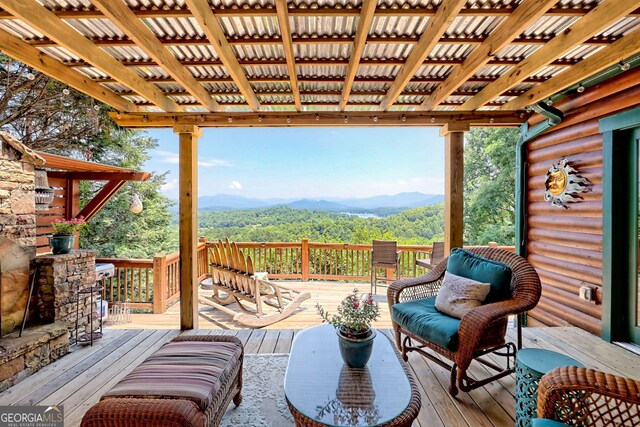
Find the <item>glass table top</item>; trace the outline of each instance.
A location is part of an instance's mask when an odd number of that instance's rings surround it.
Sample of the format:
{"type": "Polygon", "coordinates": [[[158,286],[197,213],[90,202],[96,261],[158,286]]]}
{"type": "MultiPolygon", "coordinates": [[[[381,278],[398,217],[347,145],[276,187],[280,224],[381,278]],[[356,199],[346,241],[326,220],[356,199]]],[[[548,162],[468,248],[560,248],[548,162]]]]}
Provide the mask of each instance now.
{"type": "Polygon", "coordinates": [[[294,337],[284,383],[285,395],[291,405],[304,416],[317,422],[332,426],[348,426],[355,427],[380,425],[395,419],[404,412],[411,400],[411,386],[406,373],[389,339],[380,332],[375,338],[372,355],[365,369],[357,369],[346,367],[340,355],[337,336],[333,326],[326,324],[303,330],[294,337]]]}

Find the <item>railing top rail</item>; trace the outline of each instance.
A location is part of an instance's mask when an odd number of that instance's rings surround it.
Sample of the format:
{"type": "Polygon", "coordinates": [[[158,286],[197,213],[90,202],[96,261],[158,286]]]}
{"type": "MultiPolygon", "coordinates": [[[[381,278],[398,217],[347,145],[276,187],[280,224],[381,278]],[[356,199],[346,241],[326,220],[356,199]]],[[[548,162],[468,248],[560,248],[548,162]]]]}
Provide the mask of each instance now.
{"type": "Polygon", "coordinates": [[[153,265],[153,259],[137,259],[115,258],[96,258],[96,263],[110,263],[117,267],[125,267],[123,266],[132,267],[141,266],[145,267],[153,265]]]}
{"type": "MultiPolygon", "coordinates": [[[[234,242],[241,248],[299,248],[303,247],[301,242],[234,242]]],[[[212,247],[216,242],[207,242],[206,245],[208,247],[212,247]]]]}

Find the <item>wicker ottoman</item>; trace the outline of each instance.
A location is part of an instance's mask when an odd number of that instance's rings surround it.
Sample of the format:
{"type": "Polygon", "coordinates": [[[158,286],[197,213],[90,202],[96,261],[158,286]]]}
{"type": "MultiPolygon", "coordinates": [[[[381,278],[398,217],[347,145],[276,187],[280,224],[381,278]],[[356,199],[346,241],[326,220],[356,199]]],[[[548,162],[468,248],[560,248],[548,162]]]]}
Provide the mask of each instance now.
{"type": "Polygon", "coordinates": [[[240,339],[230,336],[194,336],[179,336],[164,345],[120,381],[108,392],[85,415],[82,421],[82,427],[131,426],[148,426],[187,427],[218,426],[223,415],[231,400],[238,406],[241,400],[243,349],[240,339]]]}

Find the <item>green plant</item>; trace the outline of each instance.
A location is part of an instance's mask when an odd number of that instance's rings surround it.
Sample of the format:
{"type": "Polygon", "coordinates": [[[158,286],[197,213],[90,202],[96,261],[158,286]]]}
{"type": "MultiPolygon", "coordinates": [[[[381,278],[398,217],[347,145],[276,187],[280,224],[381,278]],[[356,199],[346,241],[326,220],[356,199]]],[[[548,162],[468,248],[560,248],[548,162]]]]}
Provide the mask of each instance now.
{"type": "Polygon", "coordinates": [[[340,330],[345,335],[349,337],[358,337],[368,333],[371,327],[371,323],[380,317],[378,304],[370,294],[358,295],[358,289],[354,289],[352,293],[343,300],[338,307],[338,312],[332,316],[319,304],[315,304],[317,309],[324,322],[331,323],[335,328],[340,330]]]}
{"type": "Polygon", "coordinates": [[[57,220],[51,223],[51,225],[54,229],[53,235],[65,235],[70,234],[81,233],[87,229],[88,225],[83,217],[79,217],[68,220],[57,220]]]}

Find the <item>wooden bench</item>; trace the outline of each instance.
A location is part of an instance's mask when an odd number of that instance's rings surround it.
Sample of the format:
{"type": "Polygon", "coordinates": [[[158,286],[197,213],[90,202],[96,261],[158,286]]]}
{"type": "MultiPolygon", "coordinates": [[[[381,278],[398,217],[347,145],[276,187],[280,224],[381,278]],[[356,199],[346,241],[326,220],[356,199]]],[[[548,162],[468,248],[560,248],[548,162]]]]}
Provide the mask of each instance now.
{"type": "Polygon", "coordinates": [[[209,297],[199,297],[199,303],[209,305],[233,316],[233,320],[246,326],[254,328],[260,328],[277,322],[291,315],[310,294],[306,292],[301,293],[286,286],[265,280],[256,274],[251,257],[244,255],[235,242],[226,241],[215,243],[209,247],[210,262],[213,290],[213,295],[209,297]],[[234,302],[239,306],[240,312],[233,310],[225,306],[234,302]],[[264,304],[277,309],[274,313],[266,314],[264,304]]]}
{"type": "Polygon", "coordinates": [[[178,337],[164,345],[121,380],[109,391],[85,415],[82,421],[81,427],[124,427],[133,425],[141,427],[161,426],[174,427],[191,427],[218,426],[231,400],[237,407],[241,402],[243,347],[239,339],[232,336],[207,336],[193,335],[178,337]]]}

